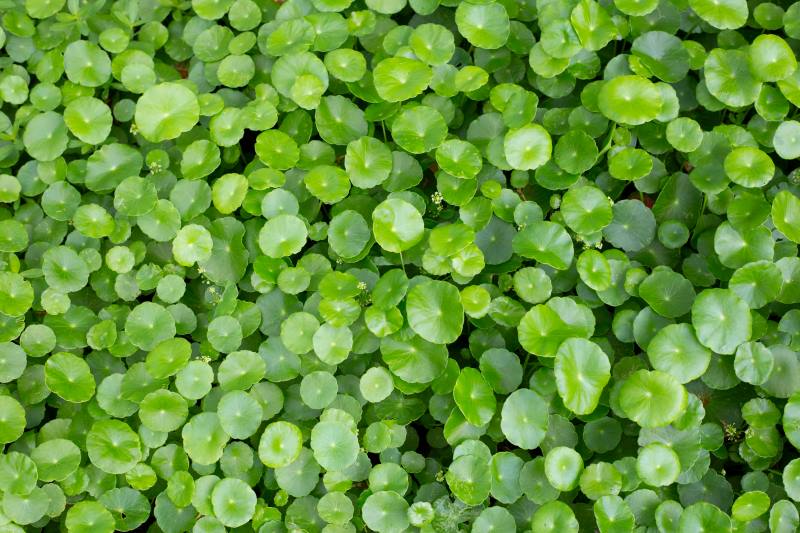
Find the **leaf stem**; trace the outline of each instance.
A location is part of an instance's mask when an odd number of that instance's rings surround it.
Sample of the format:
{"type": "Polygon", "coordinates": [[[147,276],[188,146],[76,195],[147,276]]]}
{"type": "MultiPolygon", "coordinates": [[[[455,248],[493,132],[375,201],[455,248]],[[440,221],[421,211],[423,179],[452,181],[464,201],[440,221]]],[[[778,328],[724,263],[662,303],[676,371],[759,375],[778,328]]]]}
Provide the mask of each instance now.
{"type": "Polygon", "coordinates": [[[612,122],[612,125],[609,134],[605,143],[602,149],[598,153],[595,163],[599,162],[601,158],[610,148],[612,144],[614,134],[617,126],[617,122],[612,122]]]}

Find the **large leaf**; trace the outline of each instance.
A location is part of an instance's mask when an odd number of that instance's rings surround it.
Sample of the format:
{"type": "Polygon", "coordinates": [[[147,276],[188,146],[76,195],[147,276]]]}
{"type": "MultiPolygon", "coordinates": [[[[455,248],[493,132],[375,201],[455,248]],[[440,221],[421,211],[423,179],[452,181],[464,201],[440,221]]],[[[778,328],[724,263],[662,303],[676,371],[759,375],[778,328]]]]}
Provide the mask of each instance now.
{"type": "Polygon", "coordinates": [[[560,345],[556,354],[554,367],[557,388],[560,396],[566,407],[575,414],[587,414],[593,412],[599,401],[603,390],[610,378],[610,372],[611,366],[607,355],[593,342],[580,338],[569,338],[560,345]]]}

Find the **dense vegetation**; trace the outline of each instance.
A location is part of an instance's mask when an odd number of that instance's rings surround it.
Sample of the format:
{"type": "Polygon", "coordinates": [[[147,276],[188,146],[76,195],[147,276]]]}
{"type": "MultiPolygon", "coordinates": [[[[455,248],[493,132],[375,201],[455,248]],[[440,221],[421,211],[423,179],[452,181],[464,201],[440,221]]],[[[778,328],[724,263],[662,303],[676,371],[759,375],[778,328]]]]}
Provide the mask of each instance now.
{"type": "Polygon", "coordinates": [[[468,532],[795,532],[800,525],[800,169],[800,3],[731,0],[0,0],[0,463],[0,533],[37,530],[85,533],[132,531],[468,532]]]}

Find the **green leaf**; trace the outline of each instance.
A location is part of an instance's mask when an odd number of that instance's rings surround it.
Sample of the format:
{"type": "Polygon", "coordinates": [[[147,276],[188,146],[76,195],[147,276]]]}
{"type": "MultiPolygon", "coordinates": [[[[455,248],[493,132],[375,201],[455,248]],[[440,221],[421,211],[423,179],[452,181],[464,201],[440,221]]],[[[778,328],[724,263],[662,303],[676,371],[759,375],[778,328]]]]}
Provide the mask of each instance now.
{"type": "Polygon", "coordinates": [[[594,51],[602,48],[617,36],[617,29],[610,15],[600,4],[592,0],[580,0],[570,13],[570,21],[584,49],[594,51]]]}
{"type": "Polygon", "coordinates": [[[468,142],[459,140],[452,139],[439,144],[435,154],[436,160],[441,169],[456,177],[464,179],[471,179],[475,177],[482,168],[482,160],[481,155],[477,148],[468,142]]]}
{"type": "Polygon", "coordinates": [[[565,406],[575,414],[588,414],[594,411],[599,401],[604,388],[610,379],[610,363],[606,354],[593,342],[580,338],[570,338],[563,342],[556,353],[554,371],[558,392],[565,406]]]}
{"type": "Polygon", "coordinates": [[[331,221],[328,230],[328,241],[331,248],[335,253],[345,259],[352,259],[358,257],[370,243],[372,238],[372,234],[366,221],[362,215],[355,211],[351,210],[346,210],[336,215],[331,221]]]}
{"type": "Polygon", "coordinates": [[[589,338],[594,331],[595,321],[589,309],[569,299],[551,299],[547,304],[534,306],[519,320],[518,333],[520,343],[525,350],[536,355],[546,357],[555,357],[558,349],[562,342],[571,337],[589,338]]]}
{"type": "Polygon", "coordinates": [[[67,128],[61,115],[51,111],[35,115],[26,126],[22,138],[25,148],[31,157],[40,161],[52,161],[60,156],[67,147],[69,140],[67,128]]]}
{"type": "Polygon", "coordinates": [[[474,3],[464,2],[458,4],[455,15],[455,21],[459,31],[471,45],[485,49],[497,49],[504,45],[509,38],[510,30],[510,25],[508,12],[502,3],[490,1],[488,2],[474,3]]]}
{"type": "Polygon", "coordinates": [[[706,289],[697,296],[692,307],[692,323],[700,343],[717,353],[726,354],[733,354],[740,345],[751,338],[752,319],[747,304],[738,297],[733,291],[722,289],[706,289]]]}
{"type": "Polygon", "coordinates": [[[611,287],[612,279],[612,272],[610,263],[603,254],[596,250],[589,249],[581,253],[576,262],[576,266],[578,274],[583,282],[589,287],[597,291],[603,291],[607,290],[611,287]]]}
{"type": "Polygon", "coordinates": [[[726,531],[731,529],[731,521],[729,517],[715,505],[704,501],[693,504],[686,508],[681,515],[678,528],[685,530],[709,529],[719,531],[726,531]]]}
{"type": "Polygon", "coordinates": [[[711,351],[701,344],[698,340],[691,325],[682,323],[668,325],[656,333],[647,346],[648,357],[654,369],[670,374],[681,383],[687,383],[700,377],[707,371],[711,358],[711,351]]]}
{"type": "Polygon", "coordinates": [[[568,227],[580,235],[591,235],[600,231],[611,223],[613,216],[612,208],[613,202],[598,188],[591,186],[583,186],[569,189],[563,196],[560,210],[568,227]]]}
{"type": "Polygon", "coordinates": [[[84,533],[97,532],[110,533],[114,531],[115,527],[115,521],[112,513],[101,504],[95,501],[87,500],[76,503],[67,511],[66,516],[65,524],[68,529],[77,533],[84,533]]]}
{"type": "Polygon", "coordinates": [[[686,75],[690,67],[689,62],[689,53],[678,37],[663,31],[649,31],[638,36],[634,41],[631,49],[635,57],[639,58],[646,68],[663,82],[672,83],[682,80],[686,75]]]}
{"type": "Polygon", "coordinates": [[[399,495],[395,492],[391,491],[379,491],[368,496],[364,503],[362,510],[362,516],[366,525],[371,529],[380,533],[391,533],[403,531],[408,527],[409,523],[407,513],[409,506],[407,502],[399,495]]]}
{"type": "Polygon", "coordinates": [[[94,394],[96,386],[95,381],[85,360],[73,354],[66,352],[57,352],[48,358],[45,364],[44,374],[45,382],[49,390],[65,400],[75,403],[82,403],[90,400],[94,394]]]}
{"type": "Polygon", "coordinates": [[[635,518],[628,504],[621,497],[614,495],[607,495],[596,500],[593,506],[594,514],[599,530],[603,533],[613,533],[633,530],[635,522],[635,518]]]}
{"type": "Polygon", "coordinates": [[[724,165],[725,171],[731,181],[745,187],[762,187],[772,180],[775,170],[775,165],[766,153],[758,149],[750,147],[738,147],[730,152],[726,157],[724,161],[724,165]]]}
{"type": "Polygon", "coordinates": [[[270,424],[265,428],[261,436],[258,448],[258,455],[260,460],[266,465],[272,468],[277,468],[287,466],[293,462],[299,457],[302,446],[303,438],[299,429],[291,423],[282,421],[278,421],[270,424]]]}
{"type": "Polygon", "coordinates": [[[362,110],[349,100],[341,96],[325,96],[315,111],[315,122],[320,136],[325,142],[336,145],[344,145],[365,135],[368,127],[362,110]]]}
{"type": "Polygon", "coordinates": [[[461,371],[455,384],[453,395],[456,404],[468,422],[476,426],[486,425],[494,415],[496,407],[496,400],[491,388],[479,371],[471,368],[466,368],[461,371]]]}
{"type": "Polygon", "coordinates": [[[154,348],[162,341],[172,338],[177,331],[174,317],[161,305],[151,302],[144,302],[133,309],[126,319],[125,324],[125,331],[131,343],[144,350],[150,350],[154,348]]]}
{"type": "Polygon", "coordinates": [[[652,212],[641,202],[637,200],[622,200],[614,204],[612,222],[604,228],[603,233],[605,239],[615,246],[629,252],[639,251],[647,247],[654,240],[656,228],[656,221],[652,212]]]}
{"type": "Polygon", "coordinates": [[[255,513],[256,503],[256,494],[243,480],[232,478],[226,478],[218,482],[214,487],[211,493],[211,501],[214,514],[222,524],[228,527],[237,527],[248,523],[255,513]]]}
{"type": "Polygon", "coordinates": [[[438,110],[424,105],[418,105],[411,107],[405,107],[394,119],[391,125],[392,137],[397,145],[408,152],[414,154],[419,154],[433,150],[441,144],[446,137],[448,128],[443,116],[438,110]]]}
{"type": "Polygon", "coordinates": [[[768,495],[762,491],[748,491],[737,498],[732,507],[732,517],[736,520],[743,522],[747,522],[755,519],[767,512],[770,506],[770,499],[768,495]]]}
{"type": "Polygon", "coordinates": [[[508,396],[503,404],[501,415],[501,429],[507,440],[519,448],[528,449],[534,449],[539,446],[546,434],[548,427],[549,417],[548,406],[545,400],[534,391],[527,389],[518,389],[508,396]]]}
{"type": "Polygon", "coordinates": [[[722,30],[739,28],[745,24],[748,16],[748,7],[746,2],[742,0],[727,0],[720,2],[715,2],[707,0],[690,0],[689,5],[696,14],[702,19],[714,27],[722,30]]]}
{"type": "Polygon", "coordinates": [[[421,215],[414,206],[401,199],[388,199],[376,206],[372,212],[373,228],[375,239],[384,250],[397,253],[407,250],[419,242],[423,238],[424,224],[421,215]]]}
{"type": "Polygon", "coordinates": [[[82,40],[77,40],[68,44],[64,50],[63,67],[67,77],[72,83],[88,87],[97,87],[104,84],[111,75],[112,65],[108,56],[98,45],[93,42],[82,40]]]}
{"type": "Polygon", "coordinates": [[[380,349],[382,358],[393,374],[405,381],[413,383],[429,383],[441,375],[445,370],[448,359],[448,352],[444,345],[431,343],[414,334],[409,330],[402,330],[396,334],[383,338],[380,343],[380,349]]]}
{"type": "Polygon", "coordinates": [[[662,112],[663,98],[659,89],[651,82],[641,76],[629,75],[623,75],[604,82],[597,96],[597,102],[600,112],[609,119],[625,125],[640,125],[655,119],[662,112]]]}
{"type": "Polygon", "coordinates": [[[784,190],[778,193],[773,200],[771,211],[772,219],[777,229],[793,242],[800,243],[800,198],[792,193],[784,190]]]}
{"type": "Polygon", "coordinates": [[[93,424],[86,437],[86,449],[92,464],[103,471],[112,474],[123,474],[131,470],[142,458],[140,439],[127,424],[117,420],[101,420],[93,424]]]}
{"type": "Polygon", "coordinates": [[[213,246],[213,242],[210,234],[206,228],[195,224],[191,224],[180,228],[172,242],[172,247],[173,255],[177,263],[184,266],[191,266],[197,262],[201,262],[211,258],[213,246]]]}
{"type": "Polygon", "coordinates": [[[641,282],[638,288],[638,295],[656,312],[662,316],[670,318],[677,318],[689,312],[695,299],[695,292],[691,282],[678,273],[666,269],[654,271],[641,282]]]}
{"type": "Polygon", "coordinates": [[[353,185],[363,189],[368,189],[380,185],[390,176],[393,164],[391,152],[387,146],[373,137],[363,137],[348,143],[345,158],[345,169],[353,185]]]}
{"type": "Polygon", "coordinates": [[[454,35],[444,26],[438,24],[426,23],[416,27],[409,39],[409,45],[417,57],[430,65],[438,65],[447,63],[455,51],[454,35]]]}
{"type": "Polygon", "coordinates": [[[87,96],[74,99],[64,108],[64,123],[72,134],[85,143],[97,145],[103,142],[108,136],[111,130],[113,121],[111,109],[103,102],[96,98],[87,96]]]}
{"type": "Polygon", "coordinates": [[[538,531],[553,533],[560,531],[574,533],[579,530],[579,525],[574,513],[571,508],[562,502],[558,501],[552,501],[542,506],[534,513],[532,527],[538,531]]]}
{"type": "Polygon", "coordinates": [[[545,221],[539,221],[528,225],[515,235],[513,241],[514,252],[526,258],[534,259],[540,262],[560,270],[565,270],[571,265],[574,254],[573,244],[565,229],[557,223],[545,221]]]}
{"type": "Polygon", "coordinates": [[[185,401],[179,394],[165,390],[157,390],[146,395],[140,404],[139,409],[139,418],[144,426],[154,431],[167,432],[173,431],[181,427],[185,421],[188,415],[188,407],[185,401]]]}
{"type": "Polygon", "coordinates": [[[413,98],[426,89],[433,76],[431,69],[422,62],[412,59],[401,57],[395,57],[382,60],[375,66],[373,74],[375,89],[382,99],[388,102],[399,102],[413,98]]]}
{"type": "Polygon", "coordinates": [[[357,457],[359,449],[358,438],[348,427],[335,422],[320,422],[315,425],[311,433],[311,447],[314,452],[314,457],[320,465],[327,470],[341,471],[353,464],[357,457]]]}
{"type": "Polygon", "coordinates": [[[555,488],[563,492],[574,489],[578,485],[580,476],[584,468],[584,462],[580,455],[574,450],[570,448],[562,446],[558,446],[548,451],[545,457],[545,472],[548,482],[555,488]]]}
{"type": "MultiPolygon", "coordinates": [[[[754,77],[750,69],[747,55],[739,50],[730,50],[714,49],[708,55],[703,68],[706,83],[709,93],[723,103],[732,107],[739,107],[752,104],[756,99],[761,89],[761,82],[754,77]]],[[[744,6],[744,18],[741,23],[746,19],[747,13],[746,5],[738,0],[726,0],[726,3],[721,4],[722,9],[718,10],[714,5],[714,10],[721,14],[726,15],[726,6],[732,4],[738,7],[744,6]]],[[[729,24],[741,25],[736,18],[735,22],[731,21],[729,24]]],[[[722,25],[727,23],[717,22],[722,25]]]]}
{"type": "Polygon", "coordinates": [[[266,222],[259,232],[258,241],[261,251],[270,257],[277,258],[289,256],[299,252],[303,247],[308,236],[308,231],[304,222],[299,217],[289,214],[280,214],[266,222]]]}
{"type": "Polygon", "coordinates": [[[454,459],[447,471],[446,477],[447,485],[456,497],[467,505],[478,505],[488,498],[491,488],[491,474],[488,461],[477,455],[466,454],[454,459]]]}
{"type": "Polygon", "coordinates": [[[8,316],[13,317],[23,316],[32,306],[34,299],[34,292],[30,283],[18,274],[7,272],[0,272],[0,312],[8,316]]]}
{"type": "Polygon", "coordinates": [[[3,418],[0,422],[0,441],[4,444],[13,442],[22,436],[26,423],[26,416],[25,411],[21,404],[11,396],[0,396],[0,406],[4,413],[3,418]]]}
{"type": "Polygon", "coordinates": [[[671,375],[658,370],[649,371],[645,370],[637,370],[624,381],[619,391],[620,407],[629,418],[644,428],[655,428],[665,426],[675,421],[682,413],[686,406],[688,400],[685,388],[671,375]]]}
{"type": "Polygon", "coordinates": [[[170,82],[152,86],[140,97],[136,104],[135,123],[141,135],[151,142],[158,142],[174,139],[193,128],[199,117],[199,105],[196,95],[188,88],[180,84],[170,82]]]}
{"type": "Polygon", "coordinates": [[[421,337],[430,342],[438,344],[448,344],[453,342],[460,336],[463,324],[463,311],[459,291],[451,284],[439,281],[429,281],[415,285],[409,292],[406,302],[406,313],[410,327],[421,337]]]}
{"type": "Polygon", "coordinates": [[[533,170],[540,167],[550,160],[552,149],[552,142],[549,133],[541,126],[537,124],[531,124],[507,132],[504,138],[503,145],[505,157],[511,167],[518,170],[533,170]]]}
{"type": "Polygon", "coordinates": [[[636,470],[639,477],[648,485],[657,487],[670,485],[676,481],[681,471],[681,466],[678,454],[670,447],[665,444],[655,442],[642,447],[639,451],[637,459],[636,470]]]}

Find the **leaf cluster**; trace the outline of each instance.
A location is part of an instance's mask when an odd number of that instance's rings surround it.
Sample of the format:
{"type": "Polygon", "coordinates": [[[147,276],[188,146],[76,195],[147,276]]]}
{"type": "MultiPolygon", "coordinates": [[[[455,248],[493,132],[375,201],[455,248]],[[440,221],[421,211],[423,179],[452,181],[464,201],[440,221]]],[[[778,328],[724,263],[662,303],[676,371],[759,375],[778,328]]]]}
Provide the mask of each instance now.
{"type": "Polygon", "coordinates": [[[148,532],[418,532],[792,532],[800,529],[800,75],[800,2],[721,0],[0,0],[0,531],[148,532]]]}

